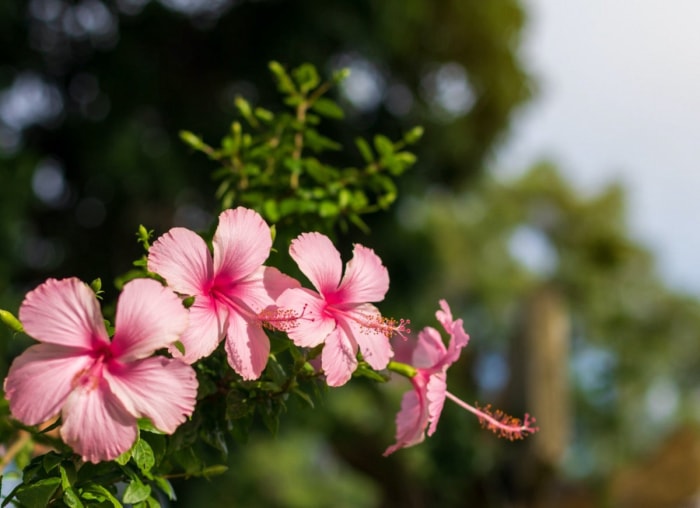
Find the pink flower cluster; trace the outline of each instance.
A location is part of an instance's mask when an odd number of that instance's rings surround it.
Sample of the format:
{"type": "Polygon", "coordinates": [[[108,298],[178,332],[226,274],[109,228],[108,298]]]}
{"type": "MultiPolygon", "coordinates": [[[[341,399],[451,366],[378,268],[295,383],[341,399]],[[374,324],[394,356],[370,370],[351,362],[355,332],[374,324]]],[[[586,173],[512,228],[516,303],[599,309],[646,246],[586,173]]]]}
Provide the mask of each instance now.
{"type": "MultiPolygon", "coordinates": [[[[389,276],[379,257],[371,249],[355,244],[352,258],[343,269],[341,256],[328,237],[318,233],[304,233],[292,241],[289,254],[316,290],[310,290],[275,268],[264,265],[272,248],[271,230],[259,214],[243,207],[222,212],[212,243],[212,253],[202,237],[185,228],[173,228],[157,240],[149,250],[147,267],[166,281],[167,287],[151,279],[137,279],[125,285],[117,304],[114,336],[110,340],[93,290],[77,279],[49,280],[27,295],[18,315],[27,334],[40,341],[14,360],[4,385],[12,414],[27,425],[39,424],[61,414],[61,437],[86,461],[112,460],[129,449],[137,438],[137,418],[146,417],[162,432],[171,433],[194,411],[198,381],[190,364],[212,353],[223,340],[229,365],[245,380],[258,379],[265,368],[271,349],[265,326],[283,330],[298,347],[311,348],[322,344],[321,365],[329,386],[346,384],[358,366],[358,350],[372,369],[385,370],[394,354],[389,337],[407,332],[404,322],[384,318],[373,304],[382,300],[389,288],[389,276]],[[153,353],[166,347],[173,358],[153,353]],[[195,297],[188,310],[181,299],[195,297]]],[[[413,390],[405,395],[397,420],[397,442],[385,454],[422,441],[426,427],[430,436],[434,431],[446,396],[461,403],[446,391],[445,370],[458,359],[461,348],[469,342],[460,320],[454,321],[444,300],[436,316],[451,338],[447,349],[435,328],[423,329],[408,364],[414,366],[413,390]]],[[[520,426],[503,422],[469,406],[470,410],[511,436],[533,431],[528,422],[520,426]]]]}

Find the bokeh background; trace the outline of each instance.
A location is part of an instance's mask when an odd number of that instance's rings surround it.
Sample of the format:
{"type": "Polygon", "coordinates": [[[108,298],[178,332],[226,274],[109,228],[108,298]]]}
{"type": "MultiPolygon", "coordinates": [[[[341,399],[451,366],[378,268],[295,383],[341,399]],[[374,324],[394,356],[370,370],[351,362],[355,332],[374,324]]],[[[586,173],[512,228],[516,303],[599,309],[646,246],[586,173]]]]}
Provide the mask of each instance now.
{"type": "MultiPolygon", "coordinates": [[[[293,66],[309,60],[327,74],[340,67],[351,68],[351,76],[335,93],[348,112],[347,120],[329,124],[329,133],[351,147],[353,137],[381,132],[395,139],[418,124],[427,131],[417,149],[418,163],[401,182],[401,198],[391,213],[371,217],[372,235],[355,232],[348,238],[373,247],[389,267],[393,286],[382,308],[390,315],[411,318],[414,328],[433,323],[438,298],[447,298],[473,338],[449,376],[449,390],[468,401],[490,402],[516,415],[527,410],[537,416],[542,432],[523,442],[507,443],[481,430],[471,415],[447,403],[437,433],[423,444],[383,459],[381,452],[393,441],[395,413],[408,383],[400,379],[380,387],[359,381],[329,393],[316,410],[297,408],[284,415],[276,438],[260,426],[232,455],[226,476],[177,483],[178,506],[365,507],[691,507],[700,495],[700,274],[693,260],[698,243],[693,121],[698,114],[699,44],[695,21],[700,12],[692,2],[639,1],[633,12],[621,1],[591,1],[575,7],[553,0],[383,0],[9,0],[0,3],[0,307],[16,310],[24,293],[48,277],[77,276],[87,281],[101,276],[108,300],[117,294],[110,282],[141,254],[134,234],[139,223],[162,233],[174,224],[205,230],[217,214],[211,163],[178,141],[178,130],[188,129],[215,143],[236,115],[232,100],[237,94],[266,107],[278,107],[266,63],[273,59],[293,66]]],[[[27,344],[0,330],[0,366],[3,376],[10,362],[27,344]]]]}

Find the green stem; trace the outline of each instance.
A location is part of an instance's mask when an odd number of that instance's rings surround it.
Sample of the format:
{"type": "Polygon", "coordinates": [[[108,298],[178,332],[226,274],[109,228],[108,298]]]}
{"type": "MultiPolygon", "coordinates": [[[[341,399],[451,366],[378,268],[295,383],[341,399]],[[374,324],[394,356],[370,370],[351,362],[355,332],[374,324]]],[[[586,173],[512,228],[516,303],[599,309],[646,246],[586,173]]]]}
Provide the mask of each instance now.
{"type": "Polygon", "coordinates": [[[410,365],[403,363],[394,361],[390,361],[387,367],[387,369],[393,372],[397,373],[410,379],[414,377],[417,373],[417,369],[410,365]]]}

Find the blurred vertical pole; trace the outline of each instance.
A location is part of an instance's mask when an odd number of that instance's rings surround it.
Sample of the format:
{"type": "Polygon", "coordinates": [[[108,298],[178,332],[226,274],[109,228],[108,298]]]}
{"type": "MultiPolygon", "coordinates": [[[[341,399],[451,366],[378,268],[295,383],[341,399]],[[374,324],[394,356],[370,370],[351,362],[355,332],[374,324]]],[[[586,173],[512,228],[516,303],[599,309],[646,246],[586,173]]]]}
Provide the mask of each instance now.
{"type": "Polygon", "coordinates": [[[542,285],[533,291],[523,305],[520,322],[511,347],[511,378],[507,397],[509,410],[518,408],[536,417],[540,432],[525,441],[517,458],[511,465],[513,476],[514,497],[520,501],[518,505],[538,508],[559,506],[554,493],[557,469],[568,444],[571,419],[569,396],[569,378],[570,320],[565,300],[560,290],[552,285],[542,285]]]}

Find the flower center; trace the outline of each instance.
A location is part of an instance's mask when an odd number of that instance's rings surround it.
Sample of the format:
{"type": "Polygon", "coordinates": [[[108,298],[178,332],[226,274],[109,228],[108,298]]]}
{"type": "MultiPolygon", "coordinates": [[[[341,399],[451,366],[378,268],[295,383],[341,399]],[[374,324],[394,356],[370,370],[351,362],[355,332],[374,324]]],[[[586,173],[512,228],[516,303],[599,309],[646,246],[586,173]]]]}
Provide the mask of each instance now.
{"type": "Polygon", "coordinates": [[[77,373],[74,377],[72,383],[73,388],[80,388],[90,392],[99,386],[103,376],[103,371],[105,364],[112,360],[113,356],[110,345],[105,344],[101,346],[89,354],[92,359],[91,365],[77,373]]]}

